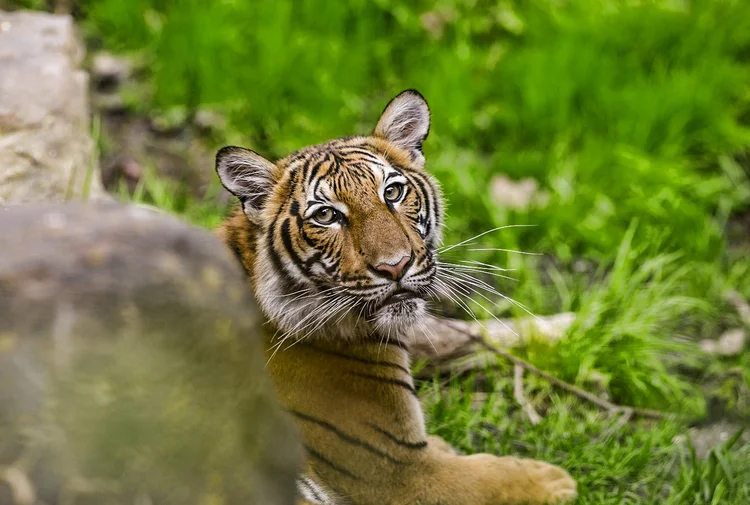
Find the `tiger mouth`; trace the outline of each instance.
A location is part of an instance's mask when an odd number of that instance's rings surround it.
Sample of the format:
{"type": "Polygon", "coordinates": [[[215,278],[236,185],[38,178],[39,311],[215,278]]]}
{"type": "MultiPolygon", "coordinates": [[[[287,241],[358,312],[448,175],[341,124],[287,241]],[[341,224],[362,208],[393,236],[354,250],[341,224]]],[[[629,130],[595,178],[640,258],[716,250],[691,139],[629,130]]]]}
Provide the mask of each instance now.
{"type": "Polygon", "coordinates": [[[395,292],[389,296],[380,304],[379,308],[383,308],[389,305],[417,298],[420,298],[418,294],[414,292],[405,290],[400,290],[395,292]]]}

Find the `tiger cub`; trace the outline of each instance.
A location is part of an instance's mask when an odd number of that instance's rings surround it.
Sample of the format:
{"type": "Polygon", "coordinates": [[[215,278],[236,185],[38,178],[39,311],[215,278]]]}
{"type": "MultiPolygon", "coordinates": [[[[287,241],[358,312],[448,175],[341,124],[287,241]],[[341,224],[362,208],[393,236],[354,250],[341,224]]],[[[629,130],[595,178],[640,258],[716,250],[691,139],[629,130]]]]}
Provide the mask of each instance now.
{"type": "Polygon", "coordinates": [[[576,484],[563,469],[540,461],[488,455],[458,456],[442,441],[429,438],[410,372],[407,331],[422,321],[436,275],[436,249],[441,240],[443,203],[437,182],[426,172],[422,146],[429,132],[430,111],[420,93],[408,89],[389,102],[371,135],[343,138],[304,148],[274,163],[243,147],[225,147],[218,152],[216,169],[223,185],[241,202],[217,232],[242,261],[257,299],[268,321],[266,335],[268,369],[280,400],[296,420],[306,451],[306,469],[298,480],[299,504],[372,505],[495,505],[567,503],[576,497],[576,484]]]}

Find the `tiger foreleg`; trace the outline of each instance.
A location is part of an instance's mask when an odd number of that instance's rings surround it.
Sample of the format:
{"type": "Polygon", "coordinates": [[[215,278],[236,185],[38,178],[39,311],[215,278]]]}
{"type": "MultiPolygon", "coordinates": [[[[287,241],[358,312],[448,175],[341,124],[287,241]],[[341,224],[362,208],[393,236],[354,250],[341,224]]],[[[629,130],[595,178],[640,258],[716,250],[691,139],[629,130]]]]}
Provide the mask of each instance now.
{"type": "Polygon", "coordinates": [[[412,482],[406,485],[417,492],[403,500],[393,501],[401,505],[427,504],[458,505],[554,505],[570,503],[577,497],[576,483],[565,470],[554,465],[539,461],[512,457],[498,457],[487,454],[480,454],[468,456],[457,456],[434,450],[421,475],[415,474],[412,482]]]}

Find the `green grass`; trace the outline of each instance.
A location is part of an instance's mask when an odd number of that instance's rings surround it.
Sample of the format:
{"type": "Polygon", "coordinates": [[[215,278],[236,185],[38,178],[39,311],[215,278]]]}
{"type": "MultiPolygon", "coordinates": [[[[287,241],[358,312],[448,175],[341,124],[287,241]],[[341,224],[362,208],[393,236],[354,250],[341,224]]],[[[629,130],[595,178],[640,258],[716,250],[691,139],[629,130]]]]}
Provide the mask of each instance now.
{"type": "MultiPolygon", "coordinates": [[[[405,87],[419,88],[432,106],[433,126],[425,147],[429,169],[439,177],[448,200],[447,243],[456,243],[491,228],[511,224],[532,224],[483,236],[474,247],[457,249],[458,256],[514,269],[515,281],[486,279],[539,315],[572,310],[579,319],[557,346],[533,343],[515,352],[556,376],[624,404],[669,410],[683,416],[663,422],[637,422],[615,428],[616,421],[529,378],[529,384],[546,420],[532,428],[513,402],[506,375],[492,374],[485,403],[470,404],[477,382],[463,377],[442,390],[430,383],[422,390],[432,429],[466,451],[512,452],[557,461],[571,470],[581,482],[583,504],[748,504],[750,449],[739,441],[704,460],[693,458],[685,434],[689,419],[714,418],[717,400],[727,416],[745,424],[750,417],[750,352],[723,361],[701,353],[697,342],[743,324],[724,296],[730,288],[750,300],[750,240],[738,221],[750,211],[750,3],[745,0],[572,0],[567,2],[463,0],[385,0],[313,3],[284,0],[216,1],[208,9],[201,0],[85,0],[78,3],[85,34],[92,44],[136,57],[143,65],[139,86],[129,90],[132,112],[189,119],[200,107],[224,111],[228,126],[206,142],[243,144],[273,158],[328,138],[370,131],[387,100],[405,87]],[[489,189],[496,175],[534,179],[546,197],[520,211],[496,203],[489,189]],[[542,256],[473,249],[529,250],[542,256]]],[[[216,205],[217,182],[201,197],[177,181],[160,179],[149,165],[134,195],[122,190],[121,197],[157,205],[209,229],[219,223],[226,210],[216,205]]],[[[502,299],[492,306],[478,298],[494,316],[523,316],[524,311],[502,299]]],[[[38,8],[41,2],[15,2],[38,8]]]]}
{"type": "Polygon", "coordinates": [[[459,449],[468,453],[483,452],[515,455],[545,460],[563,466],[577,479],[580,492],[579,505],[667,504],[671,505],[746,504],[750,498],[750,483],[747,478],[750,467],[750,447],[732,439],[712,449],[705,458],[697,458],[689,437],[684,434],[684,424],[673,420],[620,423],[618,417],[610,417],[574,399],[550,395],[548,388],[533,380],[526,387],[545,399],[544,419],[536,426],[532,426],[513,400],[513,387],[505,372],[490,375],[488,391],[477,401],[476,385],[472,378],[453,381],[448,388],[441,387],[437,382],[424,384],[421,392],[431,432],[446,439],[459,449]]]}

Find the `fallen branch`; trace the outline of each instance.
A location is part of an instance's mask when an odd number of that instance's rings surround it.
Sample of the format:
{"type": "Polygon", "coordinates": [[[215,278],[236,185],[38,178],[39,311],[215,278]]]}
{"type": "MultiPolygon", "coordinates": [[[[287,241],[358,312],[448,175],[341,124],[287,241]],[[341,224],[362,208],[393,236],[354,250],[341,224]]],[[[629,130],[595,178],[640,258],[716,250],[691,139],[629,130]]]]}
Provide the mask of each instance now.
{"type": "Polygon", "coordinates": [[[516,367],[520,367],[527,371],[545,379],[557,387],[569,392],[606,410],[611,414],[624,414],[628,420],[631,416],[635,416],[656,419],[666,418],[671,414],[653,410],[634,407],[623,406],[615,404],[555,377],[552,375],[539,369],[533,365],[487,342],[481,338],[475,338],[477,344],[482,346],[493,353],[513,363],[516,367]]]}

